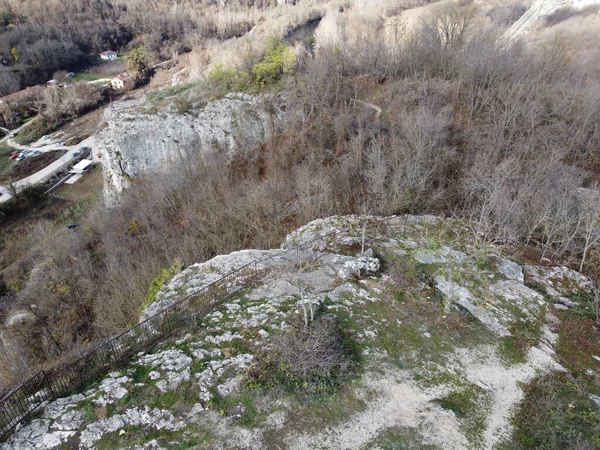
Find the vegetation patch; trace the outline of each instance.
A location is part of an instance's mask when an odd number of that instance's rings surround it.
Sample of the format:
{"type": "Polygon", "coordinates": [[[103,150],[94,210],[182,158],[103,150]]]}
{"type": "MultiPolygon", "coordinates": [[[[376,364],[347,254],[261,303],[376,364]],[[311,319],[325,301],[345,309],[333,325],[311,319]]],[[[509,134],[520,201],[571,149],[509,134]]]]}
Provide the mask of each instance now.
{"type": "Polygon", "coordinates": [[[151,441],[156,440],[162,448],[163,445],[172,450],[182,450],[201,446],[207,442],[212,436],[208,430],[194,426],[183,431],[155,430],[151,428],[142,426],[129,426],[124,428],[125,434],[119,434],[120,432],[107,433],[98,441],[95,443],[97,450],[112,450],[116,448],[131,448],[142,445],[151,441]]]}
{"type": "Polygon", "coordinates": [[[154,301],[158,293],[164,284],[168,281],[181,269],[181,265],[179,262],[175,262],[169,269],[163,268],[159,274],[154,278],[148,289],[148,293],[145,298],[140,308],[140,313],[146,310],[154,301]]]}
{"type": "Polygon", "coordinates": [[[588,397],[584,386],[564,373],[558,372],[536,379],[526,386],[524,391],[525,397],[512,421],[515,428],[512,443],[504,445],[504,449],[526,449],[533,448],[542,450],[589,449],[600,447],[600,414],[597,406],[588,397]]]}
{"type": "Polygon", "coordinates": [[[150,366],[140,365],[136,365],[130,375],[133,383],[138,383],[147,382],[149,373],[154,369],[150,366]]]}
{"type": "Polygon", "coordinates": [[[267,45],[263,56],[260,62],[254,64],[249,72],[244,71],[236,68],[224,68],[218,64],[212,71],[207,74],[207,85],[214,94],[221,97],[230,92],[256,92],[267,85],[271,85],[280,79],[283,75],[291,73],[296,61],[296,56],[284,42],[276,39],[271,38],[267,41],[267,45]]]}
{"type": "Polygon", "coordinates": [[[432,401],[445,409],[452,411],[457,418],[461,423],[461,427],[465,430],[465,434],[469,440],[475,444],[483,445],[483,434],[486,424],[486,414],[484,413],[488,408],[488,400],[483,389],[476,385],[463,383],[460,389],[454,390],[442,397],[432,401]]]}
{"type": "Polygon", "coordinates": [[[541,323],[531,320],[519,320],[510,325],[509,330],[512,335],[502,337],[499,346],[499,353],[504,362],[511,364],[525,363],[528,349],[537,345],[541,338],[542,334],[541,323]]]}
{"type": "Polygon", "coordinates": [[[286,331],[276,338],[271,350],[262,356],[257,365],[248,371],[248,388],[267,388],[281,385],[286,390],[302,397],[317,399],[330,396],[337,391],[343,382],[353,377],[357,372],[360,357],[348,334],[343,331],[337,318],[332,315],[323,315],[318,317],[306,327],[298,326],[286,331]]]}
{"type": "Polygon", "coordinates": [[[585,377],[590,369],[596,371],[600,370],[600,362],[593,357],[593,355],[599,356],[600,340],[600,326],[597,322],[587,318],[583,318],[576,313],[570,311],[566,311],[560,315],[560,321],[557,326],[557,330],[559,338],[556,346],[556,350],[561,364],[570,370],[575,377],[585,377]]]}

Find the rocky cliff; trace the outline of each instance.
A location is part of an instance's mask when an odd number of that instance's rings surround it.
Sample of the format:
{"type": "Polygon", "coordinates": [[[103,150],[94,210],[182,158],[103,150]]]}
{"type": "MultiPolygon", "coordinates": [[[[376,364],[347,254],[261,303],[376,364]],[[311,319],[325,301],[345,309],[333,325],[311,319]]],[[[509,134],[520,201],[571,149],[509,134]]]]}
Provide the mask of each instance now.
{"type": "Polygon", "coordinates": [[[539,24],[542,19],[554,13],[560,8],[571,8],[578,10],[591,6],[598,5],[600,8],[600,0],[536,0],[523,16],[508,29],[502,38],[503,42],[509,42],[514,41],[522,37],[539,24]]]}
{"type": "Polygon", "coordinates": [[[281,103],[277,98],[256,97],[243,94],[229,94],[225,98],[210,102],[203,106],[184,108],[174,101],[165,107],[156,106],[145,98],[117,103],[106,110],[103,127],[97,134],[97,149],[103,161],[105,198],[108,204],[114,201],[120,192],[128,186],[131,179],[143,174],[164,170],[166,166],[175,162],[192,163],[198,156],[203,157],[215,152],[225,153],[230,160],[240,151],[251,151],[264,142],[276,131],[284,115],[281,103]]]}
{"type": "Polygon", "coordinates": [[[177,448],[302,449],[325,448],[405,448],[468,449],[521,448],[521,439],[534,440],[533,416],[522,424],[513,418],[539,400],[530,394],[549,382],[564,383],[564,391],[549,394],[535,418],[551,411],[549,428],[554,440],[573,420],[579,428],[571,437],[581,448],[598,438],[593,420],[600,414],[600,398],[593,382],[580,389],[581,377],[592,380],[600,378],[598,343],[584,344],[600,338],[597,328],[582,328],[590,296],[591,280],[565,267],[543,267],[509,259],[501,248],[482,244],[460,223],[431,216],[366,217],[348,216],[316,220],[290,234],[281,247],[286,249],[336,231],[335,238],[318,241],[303,252],[301,264],[277,250],[243,250],[188,267],[164,286],[146,316],[251,261],[261,260],[262,278],[200,318],[178,338],[142,355],[75,395],[46,404],[39,416],[13,434],[3,449],[46,448],[125,448],[148,449],[177,448]],[[269,369],[285,375],[287,369],[269,363],[279,339],[302,327],[302,310],[307,301],[316,307],[318,317],[334,318],[340,325],[345,341],[359,352],[353,377],[335,386],[336,392],[316,399],[303,392],[307,385],[292,378],[296,390],[291,392],[269,376],[269,369]]]}

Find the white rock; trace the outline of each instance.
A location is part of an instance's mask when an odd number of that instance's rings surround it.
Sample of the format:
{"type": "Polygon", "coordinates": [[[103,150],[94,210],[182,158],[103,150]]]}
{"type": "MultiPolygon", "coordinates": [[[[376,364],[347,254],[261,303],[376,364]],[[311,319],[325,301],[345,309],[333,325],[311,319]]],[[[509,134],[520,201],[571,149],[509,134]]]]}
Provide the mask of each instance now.
{"type": "Polygon", "coordinates": [[[380,261],[376,258],[372,258],[364,256],[362,257],[358,257],[353,260],[345,262],[343,267],[338,272],[338,276],[343,280],[347,281],[358,278],[377,273],[380,267],[380,261]]]}
{"type": "Polygon", "coordinates": [[[511,261],[507,260],[502,260],[502,262],[497,266],[497,270],[504,275],[508,279],[517,281],[520,283],[524,283],[524,277],[523,272],[521,266],[511,261]]]}

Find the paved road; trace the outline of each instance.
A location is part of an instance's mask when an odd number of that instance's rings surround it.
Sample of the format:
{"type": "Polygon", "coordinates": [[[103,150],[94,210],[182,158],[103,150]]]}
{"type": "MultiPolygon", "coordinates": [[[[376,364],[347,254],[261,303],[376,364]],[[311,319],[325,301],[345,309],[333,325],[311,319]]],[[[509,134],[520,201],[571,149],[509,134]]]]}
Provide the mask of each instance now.
{"type": "MultiPolygon", "coordinates": [[[[21,146],[13,142],[10,135],[2,139],[0,142],[6,141],[10,146],[18,150],[29,149],[33,147],[42,152],[53,151],[59,151],[64,150],[66,154],[39,171],[25,178],[14,183],[14,187],[19,191],[27,187],[32,186],[41,182],[66,165],[73,159],[72,153],[82,147],[85,146],[92,148],[95,146],[95,137],[91,136],[77,144],[72,146],[58,146],[53,143],[46,144],[36,148],[36,144],[41,144],[41,140],[27,146],[21,146]]],[[[12,196],[7,186],[0,186],[0,203],[8,201],[12,196]]],[[[14,131],[20,130],[33,121],[31,121],[14,131]]]]}

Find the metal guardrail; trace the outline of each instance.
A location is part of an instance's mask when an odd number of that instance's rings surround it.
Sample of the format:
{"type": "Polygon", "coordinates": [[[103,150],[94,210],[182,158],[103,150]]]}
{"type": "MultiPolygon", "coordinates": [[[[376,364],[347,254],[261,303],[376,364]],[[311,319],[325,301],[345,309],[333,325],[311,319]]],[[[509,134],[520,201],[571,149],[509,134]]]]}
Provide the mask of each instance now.
{"type": "Polygon", "coordinates": [[[172,335],[178,330],[210,312],[214,307],[241,291],[255,284],[269,270],[269,261],[283,257],[293,262],[297,262],[305,257],[308,250],[312,250],[317,242],[324,241],[325,245],[317,248],[327,248],[332,241],[335,247],[336,231],[317,238],[301,245],[281,251],[265,258],[253,261],[229,273],[218,280],[190,294],[117,336],[97,345],[81,357],[65,366],[48,373],[41,371],[0,400],[0,439],[4,439],[16,426],[27,418],[46,401],[69,395],[110,370],[115,366],[148,349],[172,335]]]}

